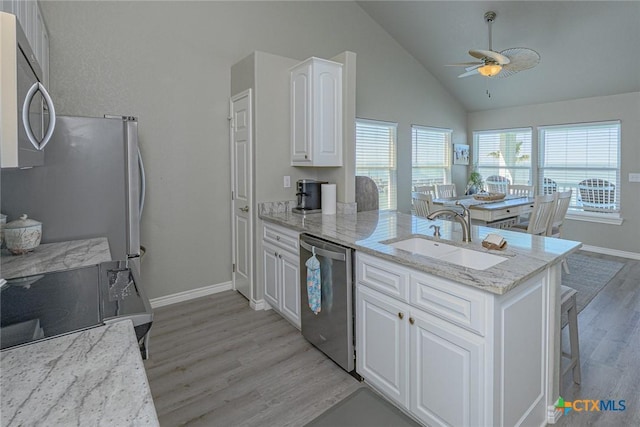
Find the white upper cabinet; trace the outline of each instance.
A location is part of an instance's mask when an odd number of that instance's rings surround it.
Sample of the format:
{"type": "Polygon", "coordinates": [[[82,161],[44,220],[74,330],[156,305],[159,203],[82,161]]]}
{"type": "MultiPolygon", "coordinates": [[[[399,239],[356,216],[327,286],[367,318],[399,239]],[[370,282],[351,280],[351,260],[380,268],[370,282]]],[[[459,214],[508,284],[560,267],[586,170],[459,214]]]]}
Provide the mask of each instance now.
{"type": "Polygon", "coordinates": [[[42,71],[42,82],[46,88],[49,83],[49,37],[40,7],[38,2],[34,0],[0,0],[0,10],[15,15],[23,30],[31,48],[42,71]]]}
{"type": "Polygon", "coordinates": [[[292,166],[312,166],[337,167],[343,165],[342,150],[342,64],[328,60],[312,57],[292,68],[291,73],[291,128],[292,166]]]}

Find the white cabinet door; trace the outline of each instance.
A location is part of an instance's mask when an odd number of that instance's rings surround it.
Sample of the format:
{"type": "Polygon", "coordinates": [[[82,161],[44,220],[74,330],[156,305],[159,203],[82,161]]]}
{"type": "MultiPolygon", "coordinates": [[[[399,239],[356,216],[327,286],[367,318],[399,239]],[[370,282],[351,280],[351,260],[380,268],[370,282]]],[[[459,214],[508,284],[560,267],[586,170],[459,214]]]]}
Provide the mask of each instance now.
{"type": "Polygon", "coordinates": [[[483,389],[484,339],[430,315],[413,310],[410,316],[410,360],[411,396],[410,411],[427,425],[449,425],[460,426],[476,425],[483,419],[484,395],[483,389]]]}
{"type": "Polygon", "coordinates": [[[278,261],[280,268],[281,287],[282,291],[280,300],[282,314],[287,317],[300,329],[300,278],[299,259],[294,255],[287,252],[280,252],[278,261]]]}
{"type": "Polygon", "coordinates": [[[357,371],[369,383],[379,390],[386,396],[404,407],[408,407],[408,341],[407,343],[409,310],[408,306],[387,296],[359,285],[357,289],[357,371]]]}
{"type": "Polygon", "coordinates": [[[262,253],[264,285],[264,299],[275,309],[279,309],[279,294],[278,290],[279,286],[279,265],[278,250],[272,245],[263,242],[263,249],[262,253]]]}
{"type": "Polygon", "coordinates": [[[296,166],[342,166],[342,64],[327,60],[312,57],[299,64],[291,70],[291,165],[296,166]]]}
{"type": "Polygon", "coordinates": [[[292,117],[291,126],[292,150],[292,162],[311,164],[312,157],[310,149],[311,137],[311,107],[309,98],[311,91],[311,65],[295,68],[291,73],[291,113],[292,117]]]}

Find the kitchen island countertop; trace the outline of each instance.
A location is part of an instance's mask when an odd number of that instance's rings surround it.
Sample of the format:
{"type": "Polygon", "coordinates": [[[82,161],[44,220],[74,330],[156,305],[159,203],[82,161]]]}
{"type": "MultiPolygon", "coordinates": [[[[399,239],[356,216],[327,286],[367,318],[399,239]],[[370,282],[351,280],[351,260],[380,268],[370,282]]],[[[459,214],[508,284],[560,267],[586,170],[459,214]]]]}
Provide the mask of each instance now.
{"type": "Polygon", "coordinates": [[[262,220],[302,232],[416,269],[496,294],[503,294],[552,265],[559,263],[569,254],[578,250],[582,246],[580,242],[537,236],[511,231],[472,225],[471,230],[472,242],[466,243],[462,242],[462,232],[460,223],[440,220],[432,221],[424,218],[393,211],[368,211],[355,214],[324,215],[316,214],[299,215],[292,212],[260,214],[262,220]],[[508,258],[507,260],[485,270],[477,270],[397,249],[387,244],[417,235],[429,239],[435,239],[430,225],[440,225],[441,239],[448,244],[493,254],[508,258]],[[500,251],[484,249],[481,243],[489,233],[499,234],[508,242],[507,249],[500,251]]]}
{"type": "Polygon", "coordinates": [[[2,370],[0,374],[1,404],[1,426],[42,425],[56,426],[71,425],[154,426],[159,425],[150,390],[131,321],[127,320],[3,351],[0,355],[2,370]]]}
{"type": "Polygon", "coordinates": [[[23,255],[11,255],[7,249],[2,249],[0,276],[6,279],[28,276],[98,264],[102,262],[111,261],[110,248],[106,237],[42,244],[33,251],[23,255]]]}

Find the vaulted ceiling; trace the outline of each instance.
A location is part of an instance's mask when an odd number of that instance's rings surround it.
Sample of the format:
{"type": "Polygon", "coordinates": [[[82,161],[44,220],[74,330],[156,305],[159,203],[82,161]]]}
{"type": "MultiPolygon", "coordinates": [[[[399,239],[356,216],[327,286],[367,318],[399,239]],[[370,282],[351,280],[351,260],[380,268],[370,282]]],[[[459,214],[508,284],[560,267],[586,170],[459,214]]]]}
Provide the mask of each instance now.
{"type": "Polygon", "coordinates": [[[640,91],[640,1],[573,1],[358,1],[359,5],[385,30],[448,89],[469,111],[474,111],[640,91]],[[505,78],[489,78],[478,75],[462,78],[456,77],[465,71],[463,67],[446,67],[445,64],[475,61],[467,52],[471,49],[488,49],[488,27],[483,15],[490,10],[498,13],[493,26],[493,50],[499,51],[514,47],[527,47],[539,53],[542,59],[536,67],[505,78]]]}

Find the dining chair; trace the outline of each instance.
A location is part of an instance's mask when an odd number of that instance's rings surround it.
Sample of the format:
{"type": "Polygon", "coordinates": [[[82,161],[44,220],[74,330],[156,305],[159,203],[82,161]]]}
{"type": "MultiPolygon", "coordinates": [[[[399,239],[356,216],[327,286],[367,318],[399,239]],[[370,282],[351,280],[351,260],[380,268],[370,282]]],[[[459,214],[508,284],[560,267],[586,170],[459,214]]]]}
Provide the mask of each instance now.
{"type": "Polygon", "coordinates": [[[562,226],[570,204],[572,193],[572,189],[564,192],[557,192],[557,201],[555,210],[552,218],[547,229],[546,236],[551,237],[556,237],[560,238],[561,234],[562,226]]]}
{"type": "Polygon", "coordinates": [[[488,193],[497,193],[508,194],[508,187],[510,183],[509,179],[505,177],[497,175],[493,175],[488,177],[485,181],[487,188],[488,193]]]}
{"type": "Polygon", "coordinates": [[[414,210],[416,216],[426,217],[434,210],[432,202],[433,198],[431,194],[427,194],[419,192],[412,192],[412,201],[414,210]]]}
{"type": "Polygon", "coordinates": [[[552,193],[552,194],[536,196],[534,200],[534,205],[528,221],[514,225],[509,229],[513,231],[524,232],[534,235],[546,235],[548,227],[556,209],[557,193],[552,193]]]}
{"type": "Polygon", "coordinates": [[[606,180],[597,178],[592,178],[590,179],[585,179],[578,184],[578,199],[582,204],[583,210],[588,211],[610,211],[616,208],[615,199],[615,185],[606,180]]]}
{"type": "Polygon", "coordinates": [[[417,185],[415,186],[414,187],[414,192],[433,195],[432,196],[432,197],[436,198],[436,189],[435,185],[417,185]]]}
{"type": "Polygon", "coordinates": [[[507,187],[507,194],[512,195],[523,197],[534,197],[534,186],[530,185],[509,184],[507,187]]]}
{"type": "Polygon", "coordinates": [[[436,192],[437,198],[444,198],[457,197],[457,193],[455,184],[439,184],[435,186],[436,188],[436,192]]]}
{"type": "MultiPolygon", "coordinates": [[[[554,212],[547,229],[546,236],[551,237],[561,238],[562,226],[571,201],[572,189],[564,192],[558,192],[556,206],[554,212]]],[[[564,258],[562,262],[563,268],[568,275],[570,273],[567,258],[564,258]]]]}

